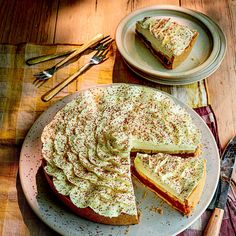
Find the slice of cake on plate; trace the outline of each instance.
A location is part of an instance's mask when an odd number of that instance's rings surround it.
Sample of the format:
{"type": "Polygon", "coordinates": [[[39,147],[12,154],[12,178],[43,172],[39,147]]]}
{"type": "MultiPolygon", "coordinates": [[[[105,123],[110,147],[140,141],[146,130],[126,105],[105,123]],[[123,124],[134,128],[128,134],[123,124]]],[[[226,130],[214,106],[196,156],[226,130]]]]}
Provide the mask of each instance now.
{"type": "Polygon", "coordinates": [[[168,18],[145,17],[144,19],[137,22],[136,25],[136,32],[139,37],[150,50],[160,61],[167,69],[174,69],[179,65],[187,58],[193,47],[198,36],[198,32],[186,26],[180,24],[168,18]]]}

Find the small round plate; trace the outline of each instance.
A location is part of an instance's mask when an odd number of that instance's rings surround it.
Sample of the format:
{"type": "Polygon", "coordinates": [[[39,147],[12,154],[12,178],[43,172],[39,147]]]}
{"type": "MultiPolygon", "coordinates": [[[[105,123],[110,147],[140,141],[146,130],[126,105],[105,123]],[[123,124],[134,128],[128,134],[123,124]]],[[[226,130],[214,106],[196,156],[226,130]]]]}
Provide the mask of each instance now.
{"type": "Polygon", "coordinates": [[[190,77],[199,77],[199,79],[197,80],[204,79],[196,74],[200,73],[215,62],[219,63],[213,67],[217,68],[223,59],[226,51],[226,39],[222,31],[217,24],[213,22],[210,18],[201,13],[180,7],[172,6],[152,6],[135,11],[123,19],[119,24],[116,31],[116,41],[117,47],[125,61],[132,67],[148,76],[150,76],[166,80],[165,84],[174,84],[173,79],[181,80],[186,79],[192,81],[190,77]],[[169,70],[164,67],[152,54],[137,37],[135,33],[135,25],[137,21],[142,19],[146,16],[155,16],[159,18],[168,17],[181,24],[188,26],[193,29],[195,29],[199,32],[199,36],[188,58],[180,65],[175,69],[169,70]]]}
{"type": "MultiPolygon", "coordinates": [[[[45,111],[36,121],[28,133],[23,144],[20,156],[19,168],[20,180],[24,193],[29,204],[35,213],[49,226],[56,231],[63,235],[126,235],[130,235],[134,236],[141,235],[149,236],[154,235],[162,236],[167,235],[176,235],[188,227],[196,221],[206,209],[212,198],[216,188],[219,176],[220,164],[218,150],[215,140],[210,130],[198,114],[175,98],[169,95],[176,103],[185,108],[187,112],[191,115],[193,121],[202,133],[202,155],[207,161],[207,175],[202,197],[199,203],[191,216],[185,217],[165,203],[153,193],[147,189],[137,181],[134,181],[135,194],[139,210],[141,210],[141,219],[139,225],[125,226],[118,226],[104,225],[88,221],[77,216],[62,205],[51,192],[46,181],[41,167],[42,157],[41,151],[42,145],[41,140],[41,136],[43,129],[53,118],[57,112],[73,99],[77,97],[80,93],[75,93],[54,104],[45,111]],[[157,207],[163,209],[163,215],[151,210],[157,207]]],[[[120,84],[104,85],[104,87],[111,86],[116,86],[120,84]]]]}

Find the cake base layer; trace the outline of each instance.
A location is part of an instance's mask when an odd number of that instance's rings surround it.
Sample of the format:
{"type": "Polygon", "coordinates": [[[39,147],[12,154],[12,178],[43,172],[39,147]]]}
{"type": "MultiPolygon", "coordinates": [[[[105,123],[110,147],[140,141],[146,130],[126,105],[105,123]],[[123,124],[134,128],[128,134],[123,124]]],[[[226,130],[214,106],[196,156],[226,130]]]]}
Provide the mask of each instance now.
{"type": "Polygon", "coordinates": [[[193,190],[189,196],[184,200],[180,200],[174,196],[171,195],[161,187],[158,187],[158,183],[154,182],[144,174],[142,173],[137,171],[133,165],[132,168],[132,173],[143,185],[147,187],[165,201],[172,207],[179,211],[185,215],[190,215],[191,213],[196,207],[200,200],[205,183],[206,179],[206,164],[204,161],[204,164],[203,175],[198,184],[193,190]]]}
{"type": "Polygon", "coordinates": [[[137,172],[135,168],[132,168],[132,174],[146,187],[147,187],[161,198],[165,201],[171,206],[179,211],[185,215],[188,215],[191,211],[190,207],[186,204],[184,204],[168,195],[168,194],[160,189],[154,184],[139,173],[137,172]]]}

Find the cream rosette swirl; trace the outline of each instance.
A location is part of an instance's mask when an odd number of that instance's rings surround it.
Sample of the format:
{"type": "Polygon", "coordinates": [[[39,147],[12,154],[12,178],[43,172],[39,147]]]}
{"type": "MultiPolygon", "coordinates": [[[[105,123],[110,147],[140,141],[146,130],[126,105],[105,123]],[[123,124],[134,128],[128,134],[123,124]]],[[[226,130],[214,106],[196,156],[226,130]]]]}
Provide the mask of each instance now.
{"type": "Polygon", "coordinates": [[[136,150],[158,152],[173,150],[177,152],[187,151],[194,152],[199,145],[201,136],[199,131],[193,123],[187,112],[166,95],[154,89],[139,86],[123,85],[112,85],[114,86],[94,88],[79,92],[77,97],[58,112],[50,123],[44,128],[41,139],[43,144],[42,151],[43,157],[46,161],[45,172],[52,177],[54,186],[59,193],[69,197],[73,204],[79,208],[91,207],[98,214],[109,217],[116,217],[123,213],[131,215],[137,215],[134,191],[132,183],[130,167],[130,152],[136,150]]]}

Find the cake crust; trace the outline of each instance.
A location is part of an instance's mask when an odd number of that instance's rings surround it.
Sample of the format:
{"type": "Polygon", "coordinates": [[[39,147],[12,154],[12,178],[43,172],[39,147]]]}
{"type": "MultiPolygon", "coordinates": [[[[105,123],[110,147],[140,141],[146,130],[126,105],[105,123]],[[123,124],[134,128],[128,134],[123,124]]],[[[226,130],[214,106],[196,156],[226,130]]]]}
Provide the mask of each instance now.
{"type": "Polygon", "coordinates": [[[191,210],[189,206],[186,204],[179,201],[173,196],[171,196],[166,192],[157,187],[152,181],[145,176],[135,170],[135,167],[132,172],[133,176],[141,183],[146,187],[149,189],[170,205],[172,207],[179,211],[185,215],[187,215],[189,214],[191,210]]]}
{"type": "MultiPolygon", "coordinates": [[[[139,213],[138,215],[134,215],[122,214],[116,217],[109,217],[103,216],[97,213],[92,209],[89,207],[83,208],[79,208],[73,204],[69,197],[63,195],[59,193],[56,189],[54,185],[51,177],[44,171],[45,176],[48,183],[51,189],[55,195],[65,206],[69,208],[72,212],[81,217],[97,223],[112,225],[127,225],[138,224],[139,222],[139,213]]],[[[45,166],[45,164],[42,165],[45,166]]]]}
{"type": "Polygon", "coordinates": [[[156,182],[154,182],[146,173],[144,174],[141,170],[140,172],[136,166],[135,164],[132,168],[132,173],[138,180],[140,182],[150,189],[152,191],[166,202],[172,207],[179,211],[185,215],[190,215],[192,212],[196,207],[200,200],[205,183],[206,177],[206,162],[207,161],[203,160],[203,164],[202,175],[199,181],[188,197],[186,197],[182,200],[183,199],[178,198],[172,194],[166,189],[162,187],[156,182]]]}

